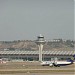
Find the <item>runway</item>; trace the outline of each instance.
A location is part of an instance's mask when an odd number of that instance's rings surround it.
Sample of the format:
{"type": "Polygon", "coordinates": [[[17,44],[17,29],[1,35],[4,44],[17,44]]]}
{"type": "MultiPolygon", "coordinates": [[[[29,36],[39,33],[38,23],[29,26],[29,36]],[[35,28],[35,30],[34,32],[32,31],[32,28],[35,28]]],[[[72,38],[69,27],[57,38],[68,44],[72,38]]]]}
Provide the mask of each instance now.
{"type": "Polygon", "coordinates": [[[49,73],[19,73],[15,74],[0,74],[1,75],[75,75],[74,73],[62,73],[64,74],[60,73],[57,74],[53,73],[55,74],[49,73]]]}
{"type": "Polygon", "coordinates": [[[75,68],[74,66],[75,64],[70,65],[66,66],[56,67],[42,66],[41,66],[39,62],[9,62],[5,64],[0,64],[0,75],[66,75],[64,74],[69,75],[74,75],[75,73],[74,74],[75,68]]]}

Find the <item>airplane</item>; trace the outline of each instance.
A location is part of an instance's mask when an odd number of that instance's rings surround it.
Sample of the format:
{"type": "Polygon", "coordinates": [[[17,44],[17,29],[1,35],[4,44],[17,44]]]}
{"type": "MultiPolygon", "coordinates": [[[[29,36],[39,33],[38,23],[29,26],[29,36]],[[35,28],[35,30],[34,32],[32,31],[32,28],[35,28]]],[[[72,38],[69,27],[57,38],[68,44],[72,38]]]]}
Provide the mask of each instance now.
{"type": "Polygon", "coordinates": [[[75,54],[73,57],[73,59],[69,59],[66,61],[56,61],[58,60],[54,61],[56,60],[52,61],[42,61],[41,64],[43,66],[48,66],[53,67],[53,66],[57,67],[69,65],[73,64],[75,58],[75,54]]]}

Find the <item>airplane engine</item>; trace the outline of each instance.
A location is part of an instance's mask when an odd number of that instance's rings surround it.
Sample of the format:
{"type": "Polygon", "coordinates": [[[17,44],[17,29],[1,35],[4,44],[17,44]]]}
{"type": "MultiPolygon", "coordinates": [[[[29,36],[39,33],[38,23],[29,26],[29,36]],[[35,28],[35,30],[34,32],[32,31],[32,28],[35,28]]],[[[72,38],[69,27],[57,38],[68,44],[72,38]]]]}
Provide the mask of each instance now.
{"type": "Polygon", "coordinates": [[[55,67],[59,67],[61,66],[56,63],[58,62],[54,62],[53,64],[55,67]]]}
{"type": "Polygon", "coordinates": [[[54,65],[51,63],[48,65],[51,67],[54,65]]]}

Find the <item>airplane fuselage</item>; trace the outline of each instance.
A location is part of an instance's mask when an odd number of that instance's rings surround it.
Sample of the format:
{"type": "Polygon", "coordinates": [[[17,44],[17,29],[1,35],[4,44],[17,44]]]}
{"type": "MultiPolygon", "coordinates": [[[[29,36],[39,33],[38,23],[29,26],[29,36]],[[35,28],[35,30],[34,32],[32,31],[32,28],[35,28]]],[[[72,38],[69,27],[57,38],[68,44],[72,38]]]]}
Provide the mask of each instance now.
{"type": "Polygon", "coordinates": [[[40,64],[43,66],[57,66],[55,67],[60,66],[66,66],[72,64],[72,62],[64,61],[51,62],[52,61],[45,61],[40,64]]]}

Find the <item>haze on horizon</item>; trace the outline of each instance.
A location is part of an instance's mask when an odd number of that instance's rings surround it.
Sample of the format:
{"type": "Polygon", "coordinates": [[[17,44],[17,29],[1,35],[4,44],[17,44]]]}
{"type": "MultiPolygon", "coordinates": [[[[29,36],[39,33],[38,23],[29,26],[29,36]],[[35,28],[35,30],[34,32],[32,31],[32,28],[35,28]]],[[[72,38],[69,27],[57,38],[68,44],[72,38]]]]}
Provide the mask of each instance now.
{"type": "Polygon", "coordinates": [[[74,37],[74,31],[75,33],[74,26],[75,28],[74,23],[74,10],[75,12],[74,7],[75,7],[74,5],[74,1],[72,0],[0,0],[0,41],[11,40],[34,40],[38,38],[36,37],[40,34],[43,34],[45,37],[45,39],[60,39],[58,38],[67,39],[72,39],[73,41],[74,37]]]}

